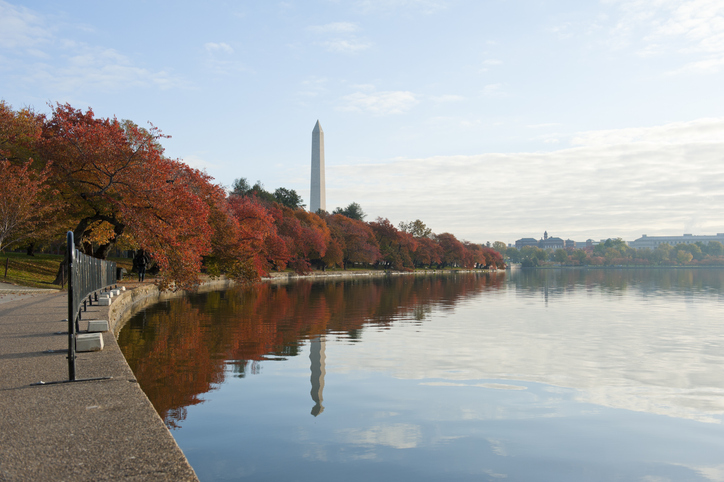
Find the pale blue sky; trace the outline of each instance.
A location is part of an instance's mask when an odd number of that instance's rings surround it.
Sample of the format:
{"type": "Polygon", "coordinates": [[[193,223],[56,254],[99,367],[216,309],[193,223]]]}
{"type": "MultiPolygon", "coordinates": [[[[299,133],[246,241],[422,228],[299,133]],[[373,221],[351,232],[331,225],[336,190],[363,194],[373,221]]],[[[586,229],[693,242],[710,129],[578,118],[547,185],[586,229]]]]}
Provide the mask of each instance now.
{"type": "Polygon", "coordinates": [[[717,0],[490,1],[478,0],[337,0],[228,2],[146,1],[102,2],[0,1],[0,97],[17,109],[26,105],[47,112],[47,102],[68,102],[78,108],[92,107],[97,115],[153,123],[173,138],[164,142],[168,155],[205,170],[224,186],[239,177],[262,181],[269,190],[282,186],[297,190],[308,203],[311,133],[317,118],[325,131],[328,209],[358,201],[371,219],[381,215],[395,222],[420,218],[436,232],[448,231],[471,241],[506,241],[548,233],[581,241],[612,236],[631,240],[643,234],[724,233],[724,2],[717,0]]]}

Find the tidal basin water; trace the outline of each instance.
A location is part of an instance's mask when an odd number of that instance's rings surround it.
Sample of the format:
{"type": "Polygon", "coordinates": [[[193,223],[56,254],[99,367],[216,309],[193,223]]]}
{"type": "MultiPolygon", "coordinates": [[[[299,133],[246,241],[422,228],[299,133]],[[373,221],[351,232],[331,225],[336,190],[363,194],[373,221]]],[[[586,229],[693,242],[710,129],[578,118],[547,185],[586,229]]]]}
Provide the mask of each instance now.
{"type": "Polygon", "coordinates": [[[130,366],[202,481],[224,480],[285,481],[612,481],[724,481],[724,270],[524,270],[500,273],[434,276],[400,276],[352,281],[299,282],[201,294],[158,304],[135,316],[122,330],[119,341],[130,366]]]}

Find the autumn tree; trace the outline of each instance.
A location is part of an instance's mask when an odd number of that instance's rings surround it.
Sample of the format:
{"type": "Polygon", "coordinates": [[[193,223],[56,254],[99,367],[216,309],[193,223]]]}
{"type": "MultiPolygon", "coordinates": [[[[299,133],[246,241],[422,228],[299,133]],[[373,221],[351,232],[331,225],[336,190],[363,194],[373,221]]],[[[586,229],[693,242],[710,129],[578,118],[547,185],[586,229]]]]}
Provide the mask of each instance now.
{"type": "Polygon", "coordinates": [[[372,230],[369,225],[361,221],[350,218],[341,214],[334,214],[327,217],[326,220],[331,232],[332,237],[336,240],[342,252],[344,269],[353,264],[358,263],[375,263],[381,256],[378,243],[372,230]]]}
{"type": "Polygon", "coordinates": [[[208,176],[180,162],[164,157],[160,141],[165,137],[157,128],[143,129],[129,121],[119,121],[114,118],[96,118],[91,108],[84,112],[66,104],[53,106],[52,116],[44,125],[40,149],[46,162],[52,162],[53,181],[66,208],[65,219],[59,220],[72,228],[77,248],[96,257],[105,258],[120,235],[127,235],[137,247],[146,249],[162,271],[161,285],[189,286],[197,283],[202,257],[210,251],[209,205],[204,201],[200,188],[211,182],[208,176]]]}
{"type": "Polygon", "coordinates": [[[390,267],[397,270],[402,270],[414,268],[412,257],[417,247],[417,242],[413,236],[409,233],[397,230],[388,219],[378,217],[376,221],[369,224],[375,234],[381,254],[381,261],[385,263],[386,267],[390,267]]]}
{"type": "Polygon", "coordinates": [[[298,273],[303,274],[311,271],[311,261],[320,261],[325,255],[331,237],[329,229],[326,224],[317,214],[309,213],[302,209],[293,209],[284,205],[278,210],[281,215],[275,222],[279,234],[285,242],[290,256],[289,266],[298,273]]]}
{"type": "Polygon", "coordinates": [[[6,159],[1,159],[0,164],[0,184],[3,188],[0,198],[0,251],[10,246],[41,235],[47,233],[52,223],[52,216],[57,212],[59,205],[49,197],[53,189],[46,183],[49,174],[48,167],[36,173],[31,167],[32,159],[21,165],[13,165],[6,159]]]}
{"type": "Polygon", "coordinates": [[[434,240],[428,237],[424,237],[420,238],[416,238],[417,244],[417,248],[413,255],[413,262],[415,266],[421,268],[427,266],[429,267],[434,264],[439,265],[442,263],[442,258],[443,254],[442,247],[434,240]]]}
{"type": "Polygon", "coordinates": [[[228,198],[229,207],[238,224],[238,233],[237,238],[240,252],[238,256],[241,262],[251,266],[254,271],[256,277],[265,276],[272,269],[283,270],[291,257],[286,244],[278,234],[274,221],[276,217],[281,217],[281,213],[272,213],[258,198],[251,196],[232,196],[228,198]]]}
{"type": "Polygon", "coordinates": [[[449,233],[443,233],[435,236],[435,239],[442,249],[442,267],[449,266],[453,267],[462,265],[465,259],[466,253],[465,246],[453,235],[449,233]]]}
{"type": "Polygon", "coordinates": [[[486,247],[481,248],[485,259],[484,266],[490,268],[496,268],[500,269],[505,268],[505,262],[501,253],[495,249],[486,247]]]}
{"type": "Polygon", "coordinates": [[[48,235],[52,226],[53,219],[59,207],[54,195],[54,191],[47,182],[50,175],[50,166],[38,169],[33,167],[35,163],[33,157],[37,157],[34,148],[41,134],[43,118],[27,110],[16,112],[7,104],[0,100],[0,185],[2,189],[0,196],[0,249],[48,235]]]}

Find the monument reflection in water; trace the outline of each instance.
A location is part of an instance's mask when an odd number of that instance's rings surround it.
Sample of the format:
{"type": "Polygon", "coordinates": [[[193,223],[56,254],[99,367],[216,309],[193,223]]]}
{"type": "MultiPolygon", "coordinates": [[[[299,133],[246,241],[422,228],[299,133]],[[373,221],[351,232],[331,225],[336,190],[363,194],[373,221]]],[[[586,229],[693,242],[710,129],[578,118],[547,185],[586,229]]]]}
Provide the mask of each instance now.
{"type": "Polygon", "coordinates": [[[501,480],[724,480],[724,376],[724,323],[720,320],[724,298],[723,270],[525,270],[504,274],[427,277],[401,276],[373,280],[273,285],[193,296],[158,305],[136,316],[123,330],[118,341],[145,391],[173,433],[202,480],[501,480]]]}

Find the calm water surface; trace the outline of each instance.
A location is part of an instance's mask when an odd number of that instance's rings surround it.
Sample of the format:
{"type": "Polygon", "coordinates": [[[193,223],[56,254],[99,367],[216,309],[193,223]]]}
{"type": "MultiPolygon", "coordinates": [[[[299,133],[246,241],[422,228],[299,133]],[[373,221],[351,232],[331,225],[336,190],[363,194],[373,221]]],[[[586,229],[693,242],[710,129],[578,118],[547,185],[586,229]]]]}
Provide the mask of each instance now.
{"type": "Polygon", "coordinates": [[[201,480],[307,481],[490,480],[531,481],[631,480],[644,481],[724,481],[724,270],[525,270],[506,273],[428,277],[400,276],[373,280],[306,282],[215,292],[162,303],[136,315],[121,332],[119,343],[140,383],[174,435],[201,480]]]}

